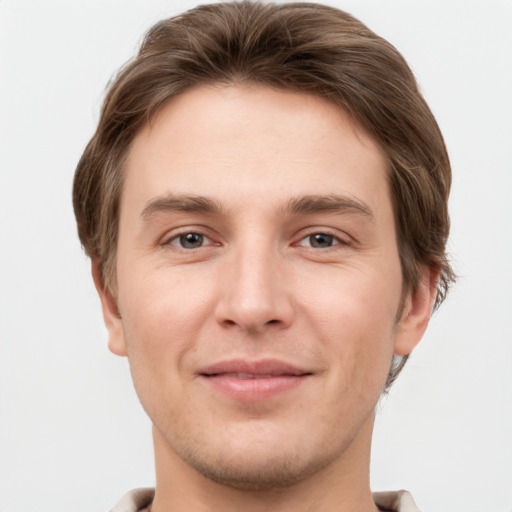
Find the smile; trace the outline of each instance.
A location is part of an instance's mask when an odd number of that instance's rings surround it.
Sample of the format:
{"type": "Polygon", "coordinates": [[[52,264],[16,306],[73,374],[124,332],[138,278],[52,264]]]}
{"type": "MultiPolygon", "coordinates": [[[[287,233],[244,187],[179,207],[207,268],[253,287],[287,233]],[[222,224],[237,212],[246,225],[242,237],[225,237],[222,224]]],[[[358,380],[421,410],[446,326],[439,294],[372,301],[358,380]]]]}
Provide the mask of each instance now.
{"type": "Polygon", "coordinates": [[[200,371],[199,375],[202,381],[211,389],[238,401],[255,401],[268,400],[276,396],[296,388],[311,377],[312,373],[281,361],[275,360],[246,361],[241,360],[231,360],[215,364],[200,371]]]}
{"type": "Polygon", "coordinates": [[[233,378],[245,380],[250,379],[259,379],[274,378],[279,377],[284,375],[261,374],[241,373],[226,373],[224,374],[219,374],[209,375],[212,376],[217,376],[222,375],[225,377],[233,377],[233,378]]]}

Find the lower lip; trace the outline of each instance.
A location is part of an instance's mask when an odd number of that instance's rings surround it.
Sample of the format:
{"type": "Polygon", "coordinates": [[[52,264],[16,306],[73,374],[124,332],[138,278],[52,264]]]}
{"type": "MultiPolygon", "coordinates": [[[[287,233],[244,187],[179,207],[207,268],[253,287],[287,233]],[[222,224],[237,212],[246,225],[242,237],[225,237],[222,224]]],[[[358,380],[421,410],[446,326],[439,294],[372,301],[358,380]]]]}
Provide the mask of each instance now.
{"type": "Polygon", "coordinates": [[[215,390],[237,400],[244,401],[253,401],[266,400],[297,387],[307,379],[310,375],[300,375],[302,376],[288,375],[249,379],[242,379],[230,376],[221,375],[217,376],[202,376],[202,380],[204,381],[215,390]]]}

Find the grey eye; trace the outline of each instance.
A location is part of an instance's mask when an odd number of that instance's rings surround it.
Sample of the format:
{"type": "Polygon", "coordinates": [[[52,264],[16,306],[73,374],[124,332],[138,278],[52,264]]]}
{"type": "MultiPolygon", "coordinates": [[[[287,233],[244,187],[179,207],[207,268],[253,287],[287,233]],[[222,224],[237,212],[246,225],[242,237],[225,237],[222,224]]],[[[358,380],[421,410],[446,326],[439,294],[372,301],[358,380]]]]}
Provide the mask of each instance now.
{"type": "Polygon", "coordinates": [[[185,249],[193,249],[198,248],[202,246],[204,242],[204,236],[200,234],[196,233],[187,233],[178,236],[171,242],[175,242],[175,245],[178,245],[185,249]]]}
{"type": "Polygon", "coordinates": [[[317,234],[309,235],[307,238],[311,247],[318,248],[327,248],[332,246],[334,242],[335,237],[331,235],[323,233],[315,233],[317,234]]]}

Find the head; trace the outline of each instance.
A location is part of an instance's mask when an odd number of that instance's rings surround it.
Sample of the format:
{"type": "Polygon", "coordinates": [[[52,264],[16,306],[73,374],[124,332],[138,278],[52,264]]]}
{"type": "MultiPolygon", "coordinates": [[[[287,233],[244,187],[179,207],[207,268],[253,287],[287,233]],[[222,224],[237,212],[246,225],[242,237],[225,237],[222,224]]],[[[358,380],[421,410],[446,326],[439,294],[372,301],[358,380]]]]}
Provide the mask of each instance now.
{"type": "Polygon", "coordinates": [[[161,21],[148,32],[137,56],[122,69],[109,87],[96,133],[86,148],[76,170],[73,198],[80,240],[91,259],[100,261],[106,284],[115,291],[116,246],[124,163],[134,136],[168,100],[201,84],[257,84],[283,90],[315,94],[341,107],[375,139],[386,158],[405,290],[418,287],[419,267],[425,265],[438,271],[439,277],[435,308],[441,304],[454,277],[446,256],[449,221],[447,203],[451,181],[449,159],[440,130],[406,62],[394,47],[347,13],[323,5],[303,3],[281,5],[241,2],[202,6],[175,18],[161,21]]]}
{"type": "MultiPolygon", "coordinates": [[[[165,119],[185,122],[183,101],[193,101],[187,107],[199,117],[202,111],[198,106],[206,99],[215,103],[216,94],[227,110],[236,103],[242,111],[248,106],[237,96],[245,90],[245,97],[271,105],[277,96],[290,99],[288,114],[294,111],[293,98],[302,99],[296,110],[301,113],[304,105],[314,106],[319,111],[338,112],[357,139],[374,154],[378,153],[383,172],[382,187],[391,207],[393,244],[396,249],[400,272],[397,280],[401,293],[396,308],[396,319],[392,332],[398,331],[404,305],[421,287],[428,273],[429,303],[435,307],[441,303],[453,278],[445,251],[449,228],[447,204],[451,178],[448,156],[437,123],[419,91],[411,70],[395,48],[348,14],[336,9],[316,4],[267,4],[238,2],[202,6],[177,17],[160,22],[148,32],[137,56],[122,69],[109,87],[97,130],[87,147],[76,169],[73,198],[80,239],[96,270],[96,278],[116,303],[120,292],[118,277],[120,224],[128,170],[140,156],[140,145],[153,129],[157,132],[165,119]]],[[[403,365],[392,365],[384,384],[389,387],[403,365]]],[[[336,154],[336,138],[326,137],[336,154]]],[[[213,212],[211,204],[199,207],[213,212]]],[[[409,351],[394,351],[406,357],[409,351]]]]}

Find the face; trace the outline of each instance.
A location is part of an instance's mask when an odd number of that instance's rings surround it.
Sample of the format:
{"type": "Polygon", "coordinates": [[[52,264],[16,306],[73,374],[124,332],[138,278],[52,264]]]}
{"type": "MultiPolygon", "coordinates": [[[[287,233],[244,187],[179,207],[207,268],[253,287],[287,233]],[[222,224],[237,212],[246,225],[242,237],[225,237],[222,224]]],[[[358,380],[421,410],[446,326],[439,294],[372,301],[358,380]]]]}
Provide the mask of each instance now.
{"type": "Polygon", "coordinates": [[[394,353],[408,353],[421,337],[430,308],[430,294],[420,292],[406,298],[401,320],[396,321],[402,303],[402,280],[384,158],[371,138],[354,124],[342,110],[317,97],[253,86],[214,86],[194,89],[170,101],[134,140],[127,164],[121,200],[117,268],[117,290],[114,299],[98,283],[113,352],[128,355],[136,390],[155,427],[156,435],[169,456],[218,482],[241,487],[259,488],[293,483],[325,468],[343,464],[354,445],[369,448],[373,411],[385,382],[394,353]]]}

